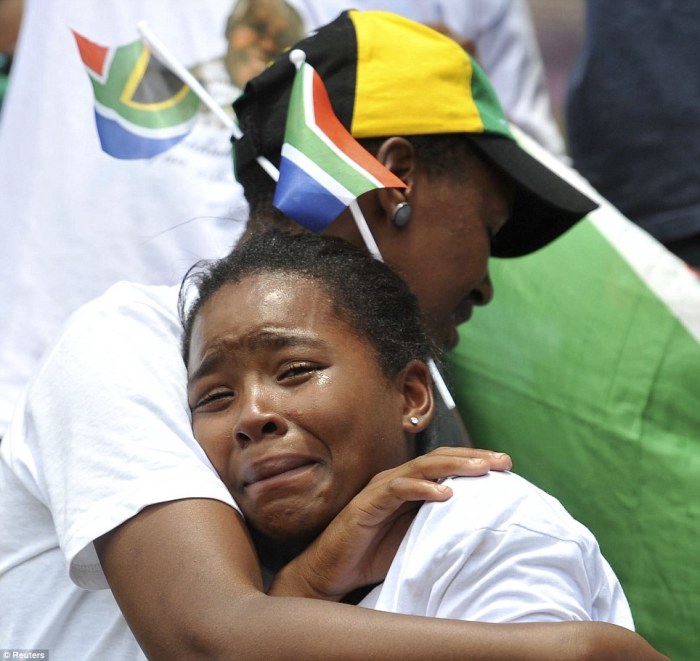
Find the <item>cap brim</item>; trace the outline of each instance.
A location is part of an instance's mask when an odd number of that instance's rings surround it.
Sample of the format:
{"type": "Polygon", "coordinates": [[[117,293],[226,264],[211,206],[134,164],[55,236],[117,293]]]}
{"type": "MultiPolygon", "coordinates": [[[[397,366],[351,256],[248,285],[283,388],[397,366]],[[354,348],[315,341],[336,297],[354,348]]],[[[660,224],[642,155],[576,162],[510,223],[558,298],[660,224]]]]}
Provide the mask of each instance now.
{"type": "Polygon", "coordinates": [[[599,205],[567,182],[523,149],[514,141],[500,136],[487,134],[470,134],[469,138],[479,153],[489,162],[516,183],[516,190],[513,209],[510,219],[495,238],[492,244],[492,255],[498,257],[517,257],[533,252],[546,245],[561,235],[599,205]]]}

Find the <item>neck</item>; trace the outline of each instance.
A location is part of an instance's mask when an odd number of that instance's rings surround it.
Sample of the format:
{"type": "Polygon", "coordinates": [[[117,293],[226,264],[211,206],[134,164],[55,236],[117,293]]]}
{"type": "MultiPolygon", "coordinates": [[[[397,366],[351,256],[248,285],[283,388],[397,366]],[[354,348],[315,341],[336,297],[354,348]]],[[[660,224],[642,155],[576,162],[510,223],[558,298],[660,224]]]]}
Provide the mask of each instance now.
{"type": "MultiPolygon", "coordinates": [[[[260,560],[265,592],[267,592],[276,574],[287,564],[305,550],[308,544],[279,542],[275,542],[252,528],[251,535],[260,560]]],[[[359,587],[343,597],[342,603],[357,605],[371,590],[374,585],[359,587]]]]}
{"type": "Polygon", "coordinates": [[[251,528],[251,536],[259,558],[261,565],[274,575],[283,567],[303,552],[311,541],[286,541],[284,542],[274,541],[255,529],[251,528]]]}

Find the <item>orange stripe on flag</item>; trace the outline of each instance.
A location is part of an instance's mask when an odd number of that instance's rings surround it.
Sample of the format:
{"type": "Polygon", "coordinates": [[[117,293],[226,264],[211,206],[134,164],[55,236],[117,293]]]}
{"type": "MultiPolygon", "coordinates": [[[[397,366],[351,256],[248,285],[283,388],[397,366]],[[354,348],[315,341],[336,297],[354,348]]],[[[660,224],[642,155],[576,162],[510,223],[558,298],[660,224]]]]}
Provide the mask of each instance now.
{"type": "Polygon", "coordinates": [[[87,67],[99,75],[103,75],[103,68],[108,49],[87,39],[75,31],[72,31],[77,43],[81,58],[85,65],[87,67]]]}
{"type": "Polygon", "coordinates": [[[403,182],[385,167],[356,141],[338,119],[333,110],[325,86],[317,72],[313,69],[312,78],[312,84],[313,106],[315,114],[315,122],[321,130],[335,145],[342,152],[377,179],[384,187],[405,187],[403,182]]]}

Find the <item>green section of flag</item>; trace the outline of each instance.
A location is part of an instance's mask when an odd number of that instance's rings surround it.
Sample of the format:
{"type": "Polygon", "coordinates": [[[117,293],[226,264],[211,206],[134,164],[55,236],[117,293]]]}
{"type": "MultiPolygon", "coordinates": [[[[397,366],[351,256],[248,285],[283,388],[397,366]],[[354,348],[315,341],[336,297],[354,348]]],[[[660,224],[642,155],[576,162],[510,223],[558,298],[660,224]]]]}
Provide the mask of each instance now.
{"type": "Polygon", "coordinates": [[[491,271],[496,291],[494,303],[461,328],[461,342],[449,358],[450,376],[459,406],[475,445],[508,451],[514,458],[514,470],[560,499],[567,509],[595,533],[603,552],[624,585],[639,632],[672,659],[694,659],[700,646],[700,568],[698,561],[700,530],[700,346],[590,222],[585,221],[545,249],[524,258],[494,261],[491,271]]]}
{"type": "Polygon", "coordinates": [[[105,80],[101,82],[92,75],[90,77],[96,101],[103,106],[114,110],[117,114],[138,126],[151,129],[166,128],[177,125],[194,117],[200,106],[200,101],[194,92],[175,79],[174,75],[154,59],[139,40],[115,49],[105,80]],[[140,73],[145,58],[148,67],[140,73]]]}

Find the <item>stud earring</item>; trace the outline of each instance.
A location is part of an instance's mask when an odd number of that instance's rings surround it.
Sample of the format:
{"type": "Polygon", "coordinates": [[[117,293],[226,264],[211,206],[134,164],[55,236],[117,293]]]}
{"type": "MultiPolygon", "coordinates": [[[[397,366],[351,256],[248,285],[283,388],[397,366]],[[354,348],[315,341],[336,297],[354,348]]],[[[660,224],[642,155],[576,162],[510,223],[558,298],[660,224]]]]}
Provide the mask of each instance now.
{"type": "Polygon", "coordinates": [[[407,202],[400,202],[395,208],[392,214],[392,223],[398,228],[403,228],[410,222],[412,213],[412,206],[407,202]]]}
{"type": "Polygon", "coordinates": [[[417,426],[419,423],[419,418],[415,416],[411,416],[409,420],[410,422],[413,426],[417,426]]]}

